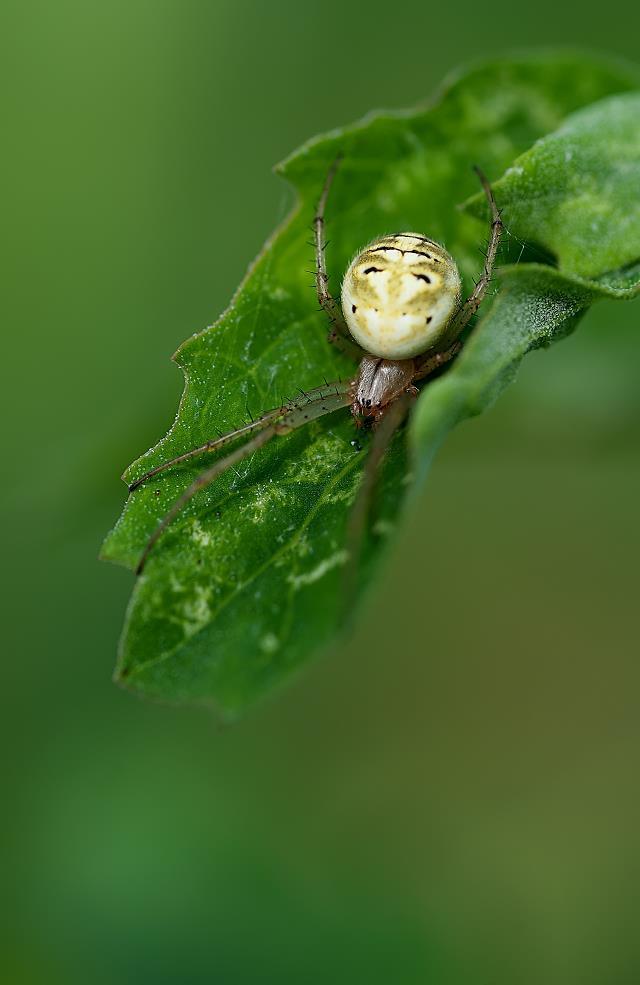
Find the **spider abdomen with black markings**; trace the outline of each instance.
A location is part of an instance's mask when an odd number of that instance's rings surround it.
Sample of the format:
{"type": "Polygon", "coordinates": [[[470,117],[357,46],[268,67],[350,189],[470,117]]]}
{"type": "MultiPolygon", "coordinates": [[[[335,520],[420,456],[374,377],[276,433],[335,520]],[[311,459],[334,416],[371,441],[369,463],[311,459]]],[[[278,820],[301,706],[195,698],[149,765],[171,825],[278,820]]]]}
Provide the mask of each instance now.
{"type": "Polygon", "coordinates": [[[387,359],[400,360],[409,359],[435,347],[443,336],[460,304],[461,281],[455,261],[441,245],[417,233],[407,232],[386,235],[368,245],[356,256],[347,269],[342,286],[342,308],[350,333],[366,352],[387,359]]]}

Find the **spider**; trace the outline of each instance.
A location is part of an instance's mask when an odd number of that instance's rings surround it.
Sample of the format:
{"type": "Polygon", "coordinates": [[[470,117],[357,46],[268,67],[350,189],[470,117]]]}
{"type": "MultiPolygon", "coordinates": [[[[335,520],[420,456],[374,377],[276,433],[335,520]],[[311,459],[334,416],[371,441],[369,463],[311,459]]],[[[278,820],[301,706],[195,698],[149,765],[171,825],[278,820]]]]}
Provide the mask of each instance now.
{"type": "Polygon", "coordinates": [[[396,429],[401,425],[419,391],[415,384],[428,378],[456,356],[461,347],[460,335],[484,299],[491,277],[503,226],[491,187],[481,168],[474,166],[488,202],[491,218],[490,234],[483,271],[470,296],[461,303],[461,280],[455,260],[439,243],[413,231],[387,234],[364,247],[350,263],[343,280],[340,305],[329,292],[325,258],[324,217],[329,191],[340,161],[338,156],[327,173],[314,218],[315,285],[320,306],[330,320],[329,341],[359,362],[357,373],[350,380],[325,384],[305,393],[303,399],[272,409],[249,423],[209,441],[151,469],[129,485],[129,493],[164,470],[201,454],[216,452],[230,444],[247,439],[200,474],[173,504],[148,540],[135,571],[141,575],[150,552],[167,527],[195,494],[275,437],[285,435],[326,414],[349,406],[358,427],[368,423],[376,429],[350,523],[350,544],[356,546],[362,535],[377,471],[396,429]]]}

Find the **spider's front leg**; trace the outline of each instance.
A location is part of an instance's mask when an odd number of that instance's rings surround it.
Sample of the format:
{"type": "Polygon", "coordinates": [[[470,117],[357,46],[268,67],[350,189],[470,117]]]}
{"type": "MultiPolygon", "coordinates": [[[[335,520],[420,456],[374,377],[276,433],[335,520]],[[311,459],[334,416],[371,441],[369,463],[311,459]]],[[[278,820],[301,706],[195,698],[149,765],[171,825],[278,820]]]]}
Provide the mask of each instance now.
{"type": "Polygon", "coordinates": [[[333,163],[327,174],[314,219],[315,267],[315,279],[317,295],[320,306],[329,318],[330,326],[328,338],[330,343],[335,344],[342,352],[356,360],[362,356],[363,351],[354,341],[347,326],[339,303],[334,299],[329,290],[325,256],[326,244],[324,234],[324,215],[329,191],[340,161],[339,155],[333,163]]]}
{"type": "Polygon", "coordinates": [[[353,384],[337,381],[302,393],[301,399],[267,412],[250,424],[233,430],[161,464],[150,470],[130,484],[129,489],[133,491],[164,470],[204,453],[212,453],[243,437],[248,439],[224,457],[217,460],[191,483],[162,518],[147,542],[138,563],[136,573],[141,574],[152,549],[165,530],[193,497],[208,486],[227,470],[247,458],[273,438],[286,435],[314,420],[349,405],[353,398],[353,384]]]}
{"type": "Polygon", "coordinates": [[[344,574],[343,587],[343,618],[347,620],[355,599],[358,577],[358,570],[366,529],[367,521],[382,462],[391,444],[396,432],[405,419],[418,392],[416,388],[409,384],[404,392],[394,398],[374,420],[375,429],[369,453],[365,462],[362,479],[349,517],[347,531],[347,551],[348,559],[344,574]]]}

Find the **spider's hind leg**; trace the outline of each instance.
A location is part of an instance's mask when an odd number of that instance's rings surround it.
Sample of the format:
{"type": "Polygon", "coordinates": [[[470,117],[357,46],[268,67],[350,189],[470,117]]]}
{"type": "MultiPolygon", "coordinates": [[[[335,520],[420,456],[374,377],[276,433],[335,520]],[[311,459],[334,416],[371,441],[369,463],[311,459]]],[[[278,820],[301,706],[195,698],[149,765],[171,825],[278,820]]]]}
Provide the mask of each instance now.
{"type": "Polygon", "coordinates": [[[458,339],[445,350],[437,352],[428,353],[416,359],[416,374],[414,379],[420,380],[430,376],[455,357],[462,347],[462,342],[458,339]]]}
{"type": "Polygon", "coordinates": [[[325,220],[324,216],[328,194],[341,159],[338,155],[328,171],[313,221],[315,253],[315,279],[318,302],[329,319],[330,325],[328,340],[344,353],[358,361],[364,352],[352,338],[347,326],[339,303],[334,299],[329,290],[325,255],[326,245],[324,233],[325,220]]]}
{"type": "Polygon", "coordinates": [[[491,217],[490,234],[482,273],[472,293],[461,306],[447,331],[447,337],[451,340],[458,338],[483,301],[493,273],[493,269],[503,230],[503,224],[500,211],[495,200],[492,188],[487,178],[478,166],[474,166],[474,170],[479,179],[486,197],[491,217]]]}

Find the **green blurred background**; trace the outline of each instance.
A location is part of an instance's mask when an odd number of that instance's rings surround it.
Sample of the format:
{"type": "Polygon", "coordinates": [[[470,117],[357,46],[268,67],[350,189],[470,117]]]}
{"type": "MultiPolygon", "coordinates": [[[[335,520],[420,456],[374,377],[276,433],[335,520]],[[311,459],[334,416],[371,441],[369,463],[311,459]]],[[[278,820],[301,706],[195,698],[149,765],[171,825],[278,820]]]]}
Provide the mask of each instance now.
{"type": "Polygon", "coordinates": [[[222,729],[206,711],[144,704],[109,683],[132,575],[96,561],[99,544],[123,503],[122,468],[159,437],[173,419],[182,377],[168,357],[185,337],[214,320],[291,199],[269,167],[305,139],[380,106],[402,107],[418,103],[459,62],[533,44],[578,44],[636,57],[640,12],[636,3],[566,5],[385,3],[201,0],[5,0],[0,31],[3,115],[3,480],[5,643],[4,887],[2,979],[12,983],[251,983],[255,982],[630,983],[640,980],[640,937],[637,930],[639,850],[637,604],[640,399],[639,304],[601,304],[561,346],[529,357],[517,383],[488,415],[459,428],[438,458],[420,515],[385,572],[371,616],[347,646],[315,664],[236,726],[222,729]]]}

